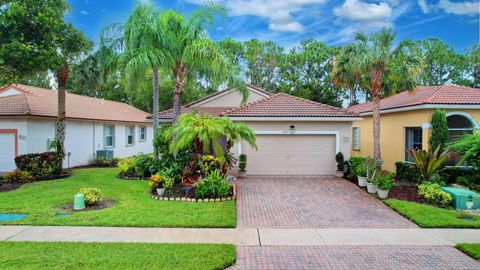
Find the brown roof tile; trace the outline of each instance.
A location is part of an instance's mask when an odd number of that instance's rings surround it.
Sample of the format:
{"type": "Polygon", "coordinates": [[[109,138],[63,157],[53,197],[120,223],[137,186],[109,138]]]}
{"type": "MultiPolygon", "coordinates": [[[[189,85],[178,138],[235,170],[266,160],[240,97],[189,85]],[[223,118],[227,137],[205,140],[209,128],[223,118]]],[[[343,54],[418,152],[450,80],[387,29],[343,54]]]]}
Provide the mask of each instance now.
{"type": "MultiPolygon", "coordinates": [[[[234,107],[222,106],[210,107],[206,107],[201,106],[197,107],[182,107],[181,109],[181,113],[191,113],[195,108],[201,114],[208,114],[212,115],[217,116],[221,115],[224,112],[231,109],[236,108],[234,107]]],[[[174,110],[170,109],[169,110],[163,111],[159,113],[159,118],[162,119],[172,119],[173,115],[173,111],[174,110]]]]}

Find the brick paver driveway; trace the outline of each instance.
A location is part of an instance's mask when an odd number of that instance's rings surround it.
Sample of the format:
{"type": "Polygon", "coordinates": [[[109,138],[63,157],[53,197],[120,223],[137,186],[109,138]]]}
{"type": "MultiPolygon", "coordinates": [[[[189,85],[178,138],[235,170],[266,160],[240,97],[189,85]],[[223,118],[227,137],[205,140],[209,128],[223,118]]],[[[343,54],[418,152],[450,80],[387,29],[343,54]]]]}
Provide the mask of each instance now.
{"type": "Polygon", "coordinates": [[[345,180],[333,177],[329,178],[321,177],[251,176],[245,179],[238,179],[237,184],[237,227],[279,228],[418,228],[415,224],[404,218],[362,190],[352,183],[345,180]]]}

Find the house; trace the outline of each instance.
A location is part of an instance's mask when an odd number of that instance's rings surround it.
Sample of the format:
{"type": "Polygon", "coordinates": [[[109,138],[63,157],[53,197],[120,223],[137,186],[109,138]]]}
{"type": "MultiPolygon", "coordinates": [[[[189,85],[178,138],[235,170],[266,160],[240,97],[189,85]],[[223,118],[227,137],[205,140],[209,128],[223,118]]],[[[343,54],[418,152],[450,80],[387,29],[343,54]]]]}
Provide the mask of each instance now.
{"type": "MultiPolygon", "coordinates": [[[[431,134],[431,118],[436,107],[446,111],[450,140],[461,134],[474,132],[480,128],[480,89],[471,88],[453,85],[443,85],[441,86],[420,86],[413,93],[403,92],[380,100],[381,126],[380,139],[382,158],[384,162],[383,168],[390,171],[395,171],[394,163],[398,161],[412,161],[407,151],[414,148],[423,149],[428,149],[429,141],[431,134]]],[[[352,124],[352,135],[353,139],[352,150],[352,156],[373,156],[373,136],[372,103],[366,103],[350,107],[349,111],[360,114],[364,120],[352,124]]]]}
{"type": "MultiPolygon", "coordinates": [[[[233,147],[235,156],[244,153],[248,156],[247,170],[250,175],[330,175],[335,173],[335,156],[337,152],[342,152],[348,159],[350,151],[351,123],[362,119],[357,114],[341,109],[282,93],[276,94],[271,94],[261,89],[251,85],[246,85],[250,93],[247,104],[241,106],[242,96],[233,89],[227,89],[193,102],[182,107],[182,113],[192,112],[194,109],[200,113],[206,113],[218,116],[226,116],[235,121],[245,123],[256,132],[258,151],[251,148],[248,144],[240,143],[233,147]]],[[[172,109],[159,113],[160,121],[168,123],[172,121],[172,109]]]]}
{"type": "MultiPolygon", "coordinates": [[[[153,152],[152,140],[153,136],[152,122],[147,120],[149,114],[127,104],[67,93],[66,98],[66,132],[65,147],[66,157],[64,167],[71,167],[85,165],[98,154],[109,155],[116,157],[132,156],[141,152],[148,153],[153,152]]],[[[55,137],[55,126],[57,118],[57,92],[47,89],[17,84],[0,88],[0,172],[6,172],[15,169],[14,157],[18,155],[32,153],[44,152],[49,150],[50,143],[55,137]]]]}

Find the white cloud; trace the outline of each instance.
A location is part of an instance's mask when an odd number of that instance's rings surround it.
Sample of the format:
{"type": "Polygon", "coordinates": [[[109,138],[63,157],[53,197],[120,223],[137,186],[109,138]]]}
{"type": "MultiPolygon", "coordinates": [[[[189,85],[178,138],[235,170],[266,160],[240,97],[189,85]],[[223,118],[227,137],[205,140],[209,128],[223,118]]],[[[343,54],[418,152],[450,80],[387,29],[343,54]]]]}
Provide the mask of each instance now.
{"type": "MultiPolygon", "coordinates": [[[[293,1],[289,0],[217,0],[214,2],[219,2],[225,4],[229,11],[229,16],[245,16],[247,15],[260,17],[268,20],[270,30],[282,32],[303,32],[305,27],[295,18],[294,14],[305,8],[305,6],[315,4],[322,4],[327,0],[297,0],[293,1]]],[[[196,4],[201,4],[206,1],[200,0],[185,0],[188,2],[196,4]]]]}
{"type": "Polygon", "coordinates": [[[480,6],[479,8],[480,2],[478,1],[472,1],[454,2],[447,0],[440,0],[438,4],[438,7],[448,13],[459,15],[470,15],[479,14],[480,12],[480,6]]]}
{"type": "Polygon", "coordinates": [[[89,13],[85,10],[80,10],[80,13],[83,15],[88,15],[89,13]]]}
{"type": "Polygon", "coordinates": [[[334,9],[334,15],[355,21],[366,21],[370,20],[379,21],[386,21],[392,14],[392,9],[389,3],[385,2],[375,3],[367,3],[356,0],[345,0],[344,4],[334,9]]]}
{"type": "Polygon", "coordinates": [[[418,0],[418,4],[422,10],[425,14],[430,12],[430,8],[426,1],[427,0],[418,0]]]}

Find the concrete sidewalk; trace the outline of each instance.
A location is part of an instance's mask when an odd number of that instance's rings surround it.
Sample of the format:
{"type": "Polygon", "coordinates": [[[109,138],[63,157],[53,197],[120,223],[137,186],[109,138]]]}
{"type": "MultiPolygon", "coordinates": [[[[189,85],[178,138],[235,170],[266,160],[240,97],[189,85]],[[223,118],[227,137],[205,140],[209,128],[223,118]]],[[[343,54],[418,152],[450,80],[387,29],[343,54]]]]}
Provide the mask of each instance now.
{"type": "Polygon", "coordinates": [[[239,246],[307,246],[344,245],[348,246],[361,245],[417,245],[428,246],[443,245],[452,246],[458,243],[469,242],[480,242],[480,230],[470,229],[262,229],[224,229],[170,228],[135,228],[113,227],[87,227],[65,226],[0,226],[0,240],[15,241],[49,241],[82,242],[142,242],[165,243],[230,243],[239,246]]]}

